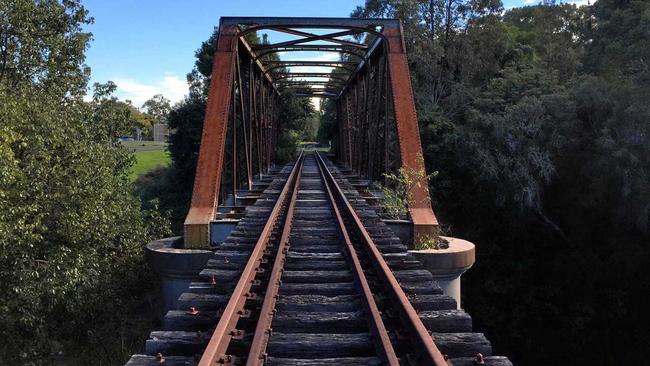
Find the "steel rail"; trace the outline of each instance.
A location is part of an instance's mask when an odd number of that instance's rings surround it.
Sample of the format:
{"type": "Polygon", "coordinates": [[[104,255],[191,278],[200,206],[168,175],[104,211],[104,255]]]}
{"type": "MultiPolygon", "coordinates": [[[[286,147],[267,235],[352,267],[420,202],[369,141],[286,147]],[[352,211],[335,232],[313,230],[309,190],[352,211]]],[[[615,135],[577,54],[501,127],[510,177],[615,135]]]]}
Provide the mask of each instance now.
{"type": "MultiPolygon", "coordinates": [[[[286,250],[289,245],[289,238],[292,226],[293,214],[300,184],[301,164],[289,206],[283,230],[282,236],[265,296],[246,364],[248,366],[261,366],[264,362],[266,349],[270,336],[270,329],[273,319],[275,305],[277,301],[281,278],[286,256],[286,250]]],[[[344,241],[354,276],[363,293],[364,306],[368,315],[368,324],[373,336],[378,356],[386,365],[398,366],[399,362],[387,331],[365,275],[360,261],[354,248],[331,190],[327,181],[322,167],[318,165],[321,176],[344,241]]]]}
{"type": "Polygon", "coordinates": [[[294,212],[301,180],[301,176],[304,158],[299,158],[300,166],[297,175],[289,205],[280,241],[268,284],[253,338],[249,352],[246,365],[250,366],[263,364],[265,359],[264,355],[271,332],[271,324],[273,319],[275,306],[277,301],[281,278],[286,258],[291,230],[293,223],[294,212]]]}
{"type": "Polygon", "coordinates": [[[232,294],[224,310],[205,350],[197,366],[213,366],[217,363],[229,363],[229,356],[225,353],[233,337],[237,335],[236,325],[245,312],[244,306],[246,301],[250,296],[250,291],[259,267],[265,250],[269,244],[273,231],[279,219],[290,188],[296,181],[298,169],[303,159],[302,153],[293,168],[288,179],[281,192],[260,235],[232,294]]]}
{"type": "Polygon", "coordinates": [[[318,165],[331,205],[336,217],[339,228],[345,242],[345,247],[349,257],[352,262],[352,267],[357,283],[361,288],[363,294],[364,306],[366,308],[368,324],[374,337],[373,338],[379,358],[387,365],[398,366],[399,362],[377,305],[364,272],[360,261],[353,245],[339,209],[325,174],[326,167],[319,164],[318,165]]]}
{"type": "MultiPolygon", "coordinates": [[[[399,314],[402,324],[406,329],[413,344],[413,348],[417,355],[419,362],[424,365],[448,366],[447,362],[435,344],[431,336],[419,317],[388,265],[349,201],[331,173],[328,169],[324,169],[327,178],[331,183],[345,210],[355,227],[359,232],[361,241],[376,271],[389,295],[392,304],[399,314]]],[[[326,168],[325,162],[317,151],[317,163],[326,168]]]]}

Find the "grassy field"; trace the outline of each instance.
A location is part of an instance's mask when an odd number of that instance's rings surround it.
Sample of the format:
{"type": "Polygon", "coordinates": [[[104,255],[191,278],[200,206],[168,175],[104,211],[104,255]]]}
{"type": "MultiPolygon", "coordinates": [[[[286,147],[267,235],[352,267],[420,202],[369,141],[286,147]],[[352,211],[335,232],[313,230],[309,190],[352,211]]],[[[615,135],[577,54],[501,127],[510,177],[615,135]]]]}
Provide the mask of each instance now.
{"type": "Polygon", "coordinates": [[[121,143],[126,147],[129,148],[133,148],[133,149],[141,147],[159,147],[164,148],[167,144],[166,142],[150,141],[131,141],[129,142],[125,142],[121,143]]]}
{"type": "Polygon", "coordinates": [[[152,151],[138,151],[134,153],[136,160],[136,162],[132,169],[129,176],[132,181],[134,181],[141,175],[153,170],[158,167],[164,166],[168,166],[171,161],[168,152],[163,150],[154,150],[152,151]]]}

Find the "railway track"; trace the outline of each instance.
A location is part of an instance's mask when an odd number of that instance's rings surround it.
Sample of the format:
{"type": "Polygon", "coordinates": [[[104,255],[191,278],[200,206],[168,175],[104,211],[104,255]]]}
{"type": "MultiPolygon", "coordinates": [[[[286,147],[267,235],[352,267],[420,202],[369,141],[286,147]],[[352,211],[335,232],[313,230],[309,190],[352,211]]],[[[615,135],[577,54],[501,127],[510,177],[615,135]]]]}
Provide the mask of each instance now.
{"type": "Polygon", "coordinates": [[[276,177],[226,241],[219,246],[196,282],[180,297],[178,310],[172,310],[166,315],[162,331],[153,331],[146,343],[146,355],[134,355],[127,365],[201,365],[238,364],[245,365],[472,365],[476,364],[511,365],[505,357],[493,357],[490,343],[482,334],[472,332],[471,317],[457,307],[453,298],[443,295],[430,273],[408,254],[407,249],[328,160],[316,154],[307,153],[300,156],[295,164],[286,166],[276,177]]]}

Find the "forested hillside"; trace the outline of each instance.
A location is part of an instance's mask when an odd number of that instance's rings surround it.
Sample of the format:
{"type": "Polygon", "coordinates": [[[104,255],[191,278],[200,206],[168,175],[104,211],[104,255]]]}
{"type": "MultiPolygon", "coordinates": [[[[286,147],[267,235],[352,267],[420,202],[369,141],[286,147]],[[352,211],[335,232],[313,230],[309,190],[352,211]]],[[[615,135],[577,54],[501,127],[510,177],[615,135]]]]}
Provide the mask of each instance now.
{"type": "Polygon", "coordinates": [[[433,205],[447,234],[470,239],[478,245],[478,263],[464,277],[464,306],[473,316],[477,329],[487,332],[498,353],[508,355],[517,364],[534,365],[583,364],[587,365],[646,364],[643,350],[649,339],[647,310],[644,305],[649,295],[650,231],[650,2],[641,0],[600,0],[590,7],[550,3],[504,10],[500,1],[445,0],[417,1],[369,0],[351,15],[355,17],[397,17],[403,21],[427,169],[440,172],[430,183],[433,205]]]}

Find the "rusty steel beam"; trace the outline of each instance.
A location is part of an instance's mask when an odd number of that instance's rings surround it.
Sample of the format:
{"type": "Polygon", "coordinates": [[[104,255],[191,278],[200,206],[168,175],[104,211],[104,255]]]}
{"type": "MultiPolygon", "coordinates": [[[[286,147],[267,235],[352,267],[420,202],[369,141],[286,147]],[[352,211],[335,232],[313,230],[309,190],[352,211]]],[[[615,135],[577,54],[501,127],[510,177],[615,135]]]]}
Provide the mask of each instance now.
{"type": "MultiPolygon", "coordinates": [[[[398,28],[389,28],[384,30],[388,45],[388,63],[390,74],[389,82],[392,90],[392,99],[399,143],[399,147],[402,167],[415,172],[422,172],[426,174],[415,106],[413,95],[406,51],[401,24],[398,28]]],[[[414,241],[430,239],[439,240],[439,227],[437,219],[431,207],[427,178],[421,178],[413,187],[412,194],[409,200],[409,213],[414,226],[414,241]]]]}
{"type": "Polygon", "coordinates": [[[305,79],[312,79],[316,78],[321,79],[325,78],[338,81],[345,83],[348,81],[348,74],[344,73],[310,73],[306,72],[298,73],[300,72],[292,73],[282,73],[278,72],[273,74],[274,78],[273,79],[274,82],[286,79],[302,78],[305,79]]]}
{"type": "Polygon", "coordinates": [[[318,98],[337,99],[339,98],[338,93],[329,93],[327,92],[323,93],[315,92],[311,93],[305,92],[296,92],[294,95],[298,97],[318,98]]]}
{"type": "Polygon", "coordinates": [[[184,244],[186,248],[194,248],[205,247],[209,245],[209,225],[215,214],[218,202],[219,193],[228,121],[236,54],[233,48],[233,44],[237,33],[237,26],[221,26],[217,43],[217,50],[214,57],[213,70],[219,70],[213,73],[210,85],[202,135],[190,209],[184,223],[184,244]]]}
{"type": "Polygon", "coordinates": [[[311,66],[332,68],[334,70],[345,70],[351,72],[355,70],[352,68],[354,64],[350,64],[341,66],[338,66],[342,63],[332,62],[315,62],[317,61],[310,62],[304,61],[300,61],[292,62],[286,61],[282,63],[277,62],[272,65],[267,67],[265,72],[268,74],[272,71],[278,69],[283,69],[287,67],[313,67],[311,66]]]}
{"type": "Polygon", "coordinates": [[[278,87],[280,86],[293,85],[301,85],[305,86],[305,85],[309,86],[314,85],[324,85],[343,86],[344,84],[343,82],[337,81],[328,80],[326,81],[313,81],[297,80],[293,79],[295,80],[276,81],[275,83],[278,87]]]}
{"type": "Polygon", "coordinates": [[[363,58],[366,53],[353,47],[338,45],[292,45],[281,47],[275,47],[272,45],[263,44],[265,45],[252,46],[252,50],[258,53],[257,54],[256,59],[260,58],[265,55],[274,53],[285,52],[326,52],[348,54],[363,58]]]}
{"type": "MultiPolygon", "coordinates": [[[[301,34],[304,38],[297,39],[269,45],[269,46],[277,48],[296,45],[320,40],[337,43],[350,47],[365,48],[365,45],[338,39],[335,37],[349,36],[358,34],[363,31],[357,30],[348,30],[320,35],[303,32],[298,32],[291,30],[291,34],[301,34]]],[[[289,32],[289,29],[279,28],[271,28],[283,32],[289,32]]]]}
{"type": "MultiPolygon", "coordinates": [[[[284,53],[292,52],[290,53],[303,52],[314,52],[313,50],[309,49],[297,49],[286,50],[283,48],[279,49],[272,49],[264,51],[260,51],[257,55],[255,59],[257,60],[261,58],[266,55],[279,53],[286,52],[284,53]]],[[[354,56],[363,59],[365,55],[362,55],[357,52],[348,51],[342,50],[329,50],[326,49],[317,51],[316,52],[346,54],[354,56]]]]}
{"type": "Polygon", "coordinates": [[[390,28],[400,28],[400,21],[397,19],[373,18],[336,18],[314,17],[302,17],[298,18],[286,17],[221,17],[222,25],[229,26],[236,26],[240,25],[270,27],[301,28],[324,29],[360,28],[367,29],[373,29],[377,27],[390,28]]]}

